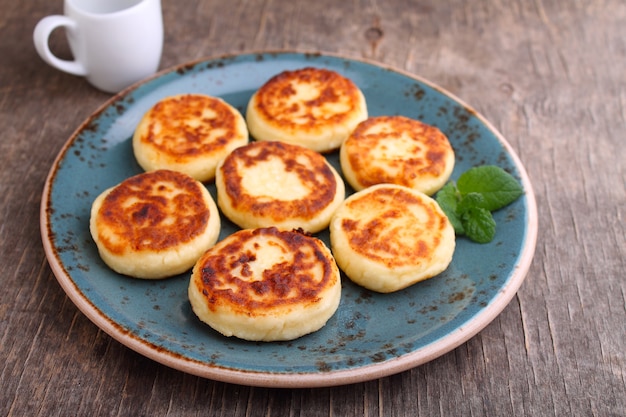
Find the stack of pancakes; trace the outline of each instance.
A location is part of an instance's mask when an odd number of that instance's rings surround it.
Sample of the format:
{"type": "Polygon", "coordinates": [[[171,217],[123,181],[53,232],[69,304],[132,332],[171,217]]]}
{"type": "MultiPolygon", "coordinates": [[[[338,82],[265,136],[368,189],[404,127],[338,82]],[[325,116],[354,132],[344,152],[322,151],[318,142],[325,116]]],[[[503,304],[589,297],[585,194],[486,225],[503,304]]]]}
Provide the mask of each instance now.
{"type": "Polygon", "coordinates": [[[450,263],[455,245],[454,230],[435,201],[429,197],[446,183],[454,165],[454,153],[445,135],[434,127],[403,116],[368,117],[365,96],[351,80],[333,71],[317,68],[306,68],[278,73],[252,95],[244,116],[220,98],[194,94],[167,97],[154,105],[137,126],[133,140],[133,152],[144,173],[128,179],[101,194],[93,203],[90,229],[103,261],[117,272],[139,278],[160,279],[193,269],[189,286],[189,299],[196,316],[220,333],[248,340],[290,340],[322,328],[338,308],[341,291],[340,270],[356,283],[377,292],[393,292],[443,272],[450,263]],[[340,155],[340,167],[347,182],[357,191],[347,198],[343,178],[322,154],[337,151],[340,155]],[[242,229],[217,243],[220,229],[220,212],[242,229]],[[312,234],[330,228],[330,249],[312,234]],[[216,181],[217,205],[201,182],[216,181]]]}

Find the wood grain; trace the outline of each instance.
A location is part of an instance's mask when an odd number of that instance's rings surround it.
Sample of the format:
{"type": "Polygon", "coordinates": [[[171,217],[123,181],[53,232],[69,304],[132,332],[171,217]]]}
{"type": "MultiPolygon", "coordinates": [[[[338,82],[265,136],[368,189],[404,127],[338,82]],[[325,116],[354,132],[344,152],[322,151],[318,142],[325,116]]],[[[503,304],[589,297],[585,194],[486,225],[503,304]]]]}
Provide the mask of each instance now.
{"type": "MultiPolygon", "coordinates": [[[[66,297],[47,264],[39,235],[39,207],[44,180],[58,150],[80,123],[110,96],[92,89],[84,80],[57,71],[41,62],[32,45],[32,31],[39,18],[62,10],[61,2],[0,0],[0,57],[0,245],[2,289],[0,301],[0,416],[124,415],[309,416],[504,416],[622,416],[626,414],[626,173],[626,3],[621,0],[575,0],[421,1],[399,0],[304,1],[254,0],[163,2],[166,33],[162,68],[201,58],[242,51],[291,49],[327,52],[365,58],[421,76],[445,88],[482,113],[507,138],[525,164],[535,188],[539,208],[540,230],[535,258],[525,283],[508,307],[482,332],[450,353],[417,368],[382,379],[341,387],[313,389],[268,389],[232,385],[199,378],[164,367],[129,350],[98,329],[66,297]]],[[[62,33],[55,33],[50,42],[59,55],[70,56],[62,33]]]]}

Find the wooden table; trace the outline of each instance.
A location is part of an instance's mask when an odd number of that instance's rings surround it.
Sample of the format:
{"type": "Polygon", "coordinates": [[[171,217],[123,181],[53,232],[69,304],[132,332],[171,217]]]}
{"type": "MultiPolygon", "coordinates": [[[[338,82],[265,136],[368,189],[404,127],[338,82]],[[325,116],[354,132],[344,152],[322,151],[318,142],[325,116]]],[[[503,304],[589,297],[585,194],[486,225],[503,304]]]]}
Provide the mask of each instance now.
{"type": "MultiPolygon", "coordinates": [[[[284,50],[320,51],[371,60],[425,77],[461,98],[489,119],[511,144],[527,168],[537,196],[540,227],[535,258],[523,286],[502,313],[480,333],[456,349],[422,366],[377,380],[330,388],[283,389],[240,386],[200,378],[165,367],[128,349],[97,328],[71,302],[56,281],[43,252],[39,229],[39,209],[43,184],[55,156],[76,127],[111,96],[91,88],[84,80],[56,71],[42,62],[32,46],[32,31],[39,18],[62,11],[62,2],[0,0],[0,57],[0,242],[2,290],[0,296],[0,415],[19,416],[91,415],[354,416],[467,416],[622,416],[626,414],[626,189],[626,3],[621,0],[539,1],[352,1],[164,1],[163,8],[166,31],[162,68],[201,58],[245,51],[284,50]]],[[[70,56],[62,34],[54,32],[52,46],[61,56],[70,56]]]]}

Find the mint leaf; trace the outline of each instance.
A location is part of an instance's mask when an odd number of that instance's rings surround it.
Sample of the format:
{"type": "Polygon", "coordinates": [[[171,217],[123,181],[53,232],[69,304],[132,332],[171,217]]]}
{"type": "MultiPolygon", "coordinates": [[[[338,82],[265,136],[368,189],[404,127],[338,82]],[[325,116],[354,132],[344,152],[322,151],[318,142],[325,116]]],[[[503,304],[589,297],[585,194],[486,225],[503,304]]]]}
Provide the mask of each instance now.
{"type": "Polygon", "coordinates": [[[477,243],[489,243],[495,236],[496,224],[491,212],[499,209],[513,202],[523,194],[523,189],[515,178],[499,167],[490,165],[471,168],[462,174],[456,184],[452,180],[440,189],[435,198],[437,202],[447,216],[457,235],[464,235],[477,243]]]}
{"type": "Polygon", "coordinates": [[[440,189],[436,196],[436,200],[440,207],[445,213],[454,229],[456,234],[461,235],[465,233],[460,219],[457,215],[457,206],[460,199],[460,194],[456,188],[455,184],[453,182],[449,182],[440,189]]]}
{"type": "Polygon", "coordinates": [[[484,208],[478,207],[470,207],[465,211],[461,217],[461,219],[466,236],[472,240],[479,243],[488,243],[495,237],[496,224],[490,211],[484,208]]]}
{"type": "Polygon", "coordinates": [[[472,168],[462,174],[457,181],[457,188],[463,197],[471,193],[480,193],[484,198],[484,202],[479,206],[485,209],[491,211],[497,210],[513,202],[523,194],[523,189],[516,179],[501,168],[493,165],[486,165],[472,168]]]}
{"type": "Polygon", "coordinates": [[[485,199],[481,193],[471,192],[461,197],[461,199],[457,205],[456,211],[458,216],[462,216],[471,209],[479,207],[483,207],[485,203],[485,199]]]}

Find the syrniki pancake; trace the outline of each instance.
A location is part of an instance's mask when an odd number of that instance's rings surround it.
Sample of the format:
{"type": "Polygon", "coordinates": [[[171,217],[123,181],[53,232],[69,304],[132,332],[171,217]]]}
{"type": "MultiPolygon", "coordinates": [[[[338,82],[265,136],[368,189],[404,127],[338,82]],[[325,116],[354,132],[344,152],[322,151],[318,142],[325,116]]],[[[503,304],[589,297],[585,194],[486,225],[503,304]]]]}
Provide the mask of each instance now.
{"type": "Polygon", "coordinates": [[[202,182],[214,179],[216,164],[235,148],[246,144],[249,138],[245,119],[234,107],[219,98],[198,94],[185,94],[165,98],[156,103],[144,116],[136,128],[133,138],[133,150],[139,165],[145,170],[168,169],[183,172],[202,182]]]}
{"type": "Polygon", "coordinates": [[[169,277],[191,269],[199,257],[216,242],[220,231],[220,220],[217,207],[208,191],[202,184],[185,174],[166,170],[158,170],[133,176],[105,191],[96,198],[92,205],[90,223],[90,231],[104,262],[115,271],[138,278],[153,279],[169,277]]]}
{"type": "Polygon", "coordinates": [[[302,229],[310,233],[315,233],[327,227],[334,212],[345,197],[345,186],[340,176],[321,154],[300,146],[279,142],[252,142],[247,145],[236,149],[219,164],[216,174],[216,181],[218,206],[229,219],[242,228],[254,228],[275,226],[285,230],[302,229]]]}
{"type": "Polygon", "coordinates": [[[188,292],[191,305],[198,318],[222,334],[252,341],[268,341],[291,340],[320,329],[337,310],[341,295],[341,287],[339,271],[329,250],[321,240],[293,231],[280,231],[275,228],[241,230],[225,238],[204,254],[194,267],[188,292]]]}
{"type": "Polygon", "coordinates": [[[308,67],[292,71],[285,71],[275,76],[265,83],[252,97],[247,107],[246,118],[251,135],[257,140],[270,141],[280,141],[300,145],[319,152],[324,152],[337,149],[358,123],[368,118],[365,98],[359,88],[349,79],[334,71],[318,68],[308,67]]]}
{"type": "Polygon", "coordinates": [[[454,152],[447,138],[438,128],[404,116],[380,116],[371,118],[359,124],[343,144],[340,151],[341,167],[347,182],[357,191],[376,184],[389,183],[407,186],[431,195],[443,187],[454,169],[455,157],[454,152]]]}
{"type": "Polygon", "coordinates": [[[330,224],[330,237],[332,250],[338,265],[351,280],[371,290],[384,293],[396,291],[436,275],[445,270],[451,262],[455,247],[455,238],[454,231],[447,218],[436,202],[425,194],[407,187],[388,184],[383,184],[370,187],[348,197],[336,212],[330,224]]]}

